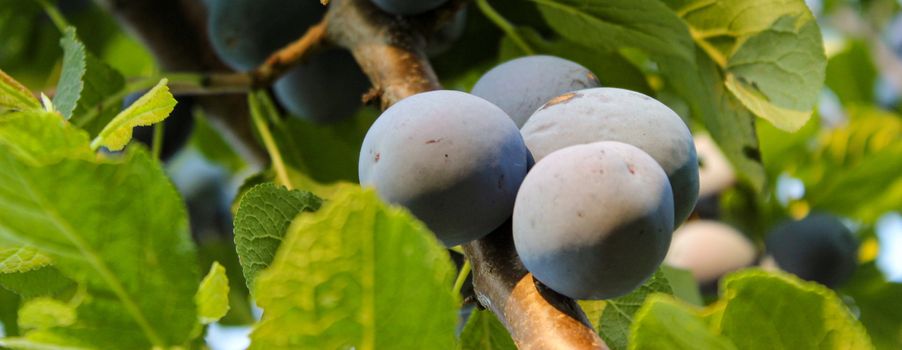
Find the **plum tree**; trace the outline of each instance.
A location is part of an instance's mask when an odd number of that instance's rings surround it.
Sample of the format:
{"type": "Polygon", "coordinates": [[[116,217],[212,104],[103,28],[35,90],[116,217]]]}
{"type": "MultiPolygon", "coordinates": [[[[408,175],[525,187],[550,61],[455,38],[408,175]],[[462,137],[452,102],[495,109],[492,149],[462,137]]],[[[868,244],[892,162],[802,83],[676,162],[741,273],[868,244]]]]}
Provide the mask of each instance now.
{"type": "Polygon", "coordinates": [[[567,92],[600,86],[597,77],[586,68],[574,62],[553,56],[535,55],[515,59],[499,65],[490,70],[481,77],[474,86],[471,92],[495,104],[504,110],[514,120],[518,127],[522,127],[530,116],[540,107],[553,98],[567,92]]]}
{"type": "MultiPolygon", "coordinates": [[[[219,57],[236,70],[250,70],[264,62],[270,54],[299,37],[325,13],[325,7],[315,1],[292,1],[268,0],[261,1],[239,0],[210,0],[210,15],[208,28],[213,46],[219,57]]],[[[319,122],[332,122],[351,116],[361,105],[361,96],[369,86],[367,79],[348,52],[337,48],[313,56],[288,72],[277,81],[274,87],[275,96],[282,106],[293,115],[319,122]]]]}
{"type": "Polygon", "coordinates": [[[385,111],[369,129],[362,145],[359,161],[359,178],[362,185],[373,186],[384,200],[404,206],[436,233],[440,240],[449,246],[460,244],[486,235],[510,217],[517,191],[527,171],[528,153],[522,138],[515,125],[501,109],[478,97],[462,92],[441,90],[417,94],[400,101],[385,111]]]}
{"type": "Polygon", "coordinates": [[[371,0],[375,5],[381,9],[389,13],[399,15],[413,15],[422,13],[436,8],[449,0],[371,0]]]}
{"type": "Polygon", "coordinates": [[[599,142],[567,147],[548,155],[536,163],[524,180],[516,199],[513,216],[513,235],[516,250],[525,266],[541,283],[562,294],[577,299],[608,299],[628,293],[652,275],[665,257],[673,230],[673,207],[672,192],[665,173],[654,159],[637,147],[619,142],[599,142]]]}
{"type": "Polygon", "coordinates": [[[754,245],[746,236],[731,226],[717,221],[709,220],[694,220],[685,223],[675,230],[669,250],[665,259],[665,263],[671,266],[684,269],[690,271],[697,282],[705,289],[712,289],[719,279],[728,273],[753,265],[758,255],[754,245]]]}
{"type": "MultiPolygon", "coordinates": [[[[194,127],[194,117],[192,111],[194,104],[192,98],[179,98],[178,102],[170,115],[163,123],[163,141],[160,153],[160,158],[165,161],[169,159],[176,153],[183,148],[189,139],[194,127]]],[[[133,129],[133,142],[139,142],[150,148],[153,142],[154,126],[140,126],[133,129]]],[[[123,102],[123,108],[129,106],[142,96],[143,93],[135,93],[127,96],[123,102]]]]}
{"type": "Polygon", "coordinates": [[[792,273],[803,279],[820,283],[834,288],[849,278],[857,267],[857,241],[848,228],[835,216],[824,213],[809,214],[803,220],[786,222],[774,228],[768,235],[766,242],[766,247],[768,255],[779,269],[792,273]]]}
{"type": "Polygon", "coordinates": [[[333,49],[318,55],[292,69],[276,82],[274,86],[274,93],[277,99],[287,111],[293,115],[319,122],[324,123],[337,121],[350,116],[362,105],[361,97],[369,87],[369,81],[357,66],[352,56],[346,51],[338,49],[333,49]]]}
{"type": "Polygon", "coordinates": [[[618,141],[633,145],[643,150],[658,162],[668,176],[673,192],[675,214],[674,226],[678,226],[689,216],[697,200],[699,187],[697,155],[689,129],[678,115],[665,105],[652,98],[640,93],[616,88],[592,88],[564,94],[551,100],[532,115],[521,130],[528,147],[538,161],[550,153],[567,146],[602,141],[618,141]]]}
{"type": "Polygon", "coordinates": [[[208,31],[213,49],[222,60],[234,69],[244,71],[252,69],[263,62],[271,54],[286,44],[298,38],[325,13],[325,8],[316,1],[252,0],[209,0],[208,5],[209,10],[208,31]]]}

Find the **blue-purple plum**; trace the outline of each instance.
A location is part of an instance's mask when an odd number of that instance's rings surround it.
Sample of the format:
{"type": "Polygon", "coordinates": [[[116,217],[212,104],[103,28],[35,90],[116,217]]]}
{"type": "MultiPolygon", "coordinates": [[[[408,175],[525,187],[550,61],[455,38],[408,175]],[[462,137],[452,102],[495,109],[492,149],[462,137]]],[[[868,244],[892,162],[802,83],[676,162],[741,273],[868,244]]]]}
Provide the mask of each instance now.
{"type": "Polygon", "coordinates": [[[384,11],[392,14],[401,15],[416,15],[437,8],[449,0],[371,0],[375,5],[384,11]]]}
{"type": "Polygon", "coordinates": [[[829,287],[835,287],[848,279],[855,270],[858,264],[857,259],[858,243],[849,229],[835,216],[822,213],[814,213],[801,220],[787,222],[777,226],[771,231],[766,239],[766,248],[769,256],[781,270],[794,274],[803,279],[820,283],[829,287]]]}
{"type": "Polygon", "coordinates": [[[629,293],[650,277],[662,263],[669,246],[673,229],[673,204],[672,193],[667,176],[655,160],[638,148],[621,142],[600,142],[567,147],[552,153],[537,162],[525,178],[516,199],[513,215],[513,236],[516,250],[526,268],[542,283],[561,294],[578,299],[609,299],[629,293]]]}
{"type": "Polygon", "coordinates": [[[404,206],[427,225],[445,245],[452,246],[468,242],[488,234],[510,217],[517,191],[527,171],[528,152],[516,126],[500,108],[478,97],[458,91],[441,90],[417,94],[400,101],[385,111],[370,128],[363,142],[359,162],[359,177],[361,185],[374,187],[383,200],[404,206]]]}
{"type": "Polygon", "coordinates": [[[490,70],[481,77],[474,86],[471,92],[497,105],[509,115],[519,127],[523,126],[531,115],[539,108],[551,99],[567,92],[601,86],[595,74],[586,68],[574,62],[558,57],[542,55],[536,55],[513,59],[497,66],[490,70]]]}
{"type": "Polygon", "coordinates": [[[317,1],[253,0],[210,0],[208,4],[208,34],[214,50],[223,61],[235,70],[244,71],[251,70],[265,61],[272,53],[301,36],[309,27],[317,22],[325,13],[325,8],[317,1]]]}
{"type": "Polygon", "coordinates": [[[288,112],[295,116],[321,123],[335,122],[351,116],[362,106],[362,95],[366,92],[370,85],[369,81],[360,69],[351,54],[345,50],[333,49],[312,57],[306,62],[300,64],[288,72],[274,84],[274,96],[288,112]]]}
{"type": "Polygon", "coordinates": [[[697,282],[705,289],[711,290],[724,275],[751,266],[756,262],[758,254],[754,244],[741,232],[729,225],[714,220],[693,220],[685,223],[675,230],[669,250],[665,260],[668,265],[690,271],[697,282]]]}
{"type": "Polygon", "coordinates": [[[557,150],[568,146],[603,141],[616,141],[631,144],[643,150],[658,162],[668,176],[673,192],[675,215],[674,225],[678,226],[689,216],[697,201],[699,190],[699,174],[697,156],[692,136],[687,126],[675,112],[657,100],[637,92],[615,88],[593,88],[568,93],[554,98],[533,114],[521,129],[525,142],[537,161],[557,150]]]}

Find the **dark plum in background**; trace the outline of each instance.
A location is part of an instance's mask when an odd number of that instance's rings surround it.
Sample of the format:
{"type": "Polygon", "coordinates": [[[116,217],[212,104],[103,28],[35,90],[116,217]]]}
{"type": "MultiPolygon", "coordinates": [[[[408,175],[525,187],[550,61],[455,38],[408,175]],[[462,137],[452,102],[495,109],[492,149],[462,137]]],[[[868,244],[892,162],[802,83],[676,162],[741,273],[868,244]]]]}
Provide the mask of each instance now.
{"type": "Polygon", "coordinates": [[[360,70],[349,52],[339,49],[333,49],[320,53],[294,68],[276,82],[274,86],[274,92],[277,99],[290,114],[321,123],[335,122],[351,116],[362,104],[362,96],[370,86],[368,79],[360,70]]]}
{"type": "MultiPolygon", "coordinates": [[[[325,14],[326,8],[317,1],[247,0],[209,0],[208,4],[210,16],[208,27],[212,44],[219,57],[235,70],[248,72],[263,63],[271,54],[300,37],[325,14]]],[[[333,122],[349,117],[362,105],[361,98],[368,88],[369,83],[350,54],[345,51],[335,49],[313,55],[279,79],[274,86],[275,98],[292,115],[318,122],[333,122]]]]}
{"type": "Polygon", "coordinates": [[[698,162],[692,136],[687,126],[673,110],[654,99],[638,92],[615,88],[593,88],[565,94],[557,97],[543,106],[531,116],[521,130],[528,147],[538,162],[549,153],[568,146],[601,141],[617,141],[633,145],[643,150],[658,162],[668,176],[673,192],[676,226],[683,222],[692,211],[698,198],[699,184],[698,162]]]}
{"type": "Polygon", "coordinates": [[[326,8],[317,1],[253,0],[208,0],[208,30],[211,43],[218,56],[233,69],[240,71],[251,70],[263,62],[271,54],[285,45],[297,39],[303,34],[325,14],[326,8]]]}
{"type": "Polygon", "coordinates": [[[654,159],[636,147],[618,142],[599,142],[562,148],[537,162],[526,177],[517,196],[513,217],[513,233],[516,249],[525,266],[538,280],[559,293],[577,299],[607,299],[624,295],[640,285],[655,272],[667,253],[673,230],[673,207],[672,192],[666,175],[654,159]]]}
{"type": "Polygon", "coordinates": [[[830,214],[822,213],[813,213],[801,220],[783,223],[772,230],[766,240],[767,254],[780,269],[794,274],[803,279],[820,283],[830,287],[836,287],[849,278],[857,267],[857,252],[858,244],[856,239],[848,228],[836,217],[830,214]]]}
{"type": "Polygon", "coordinates": [[[600,86],[597,76],[586,68],[576,63],[565,59],[552,56],[537,55],[518,58],[501,64],[488,71],[480,78],[472,89],[472,93],[494,103],[507,113],[514,120],[518,127],[522,127],[533,113],[540,107],[553,98],[568,92],[600,86]]]}
{"type": "Polygon", "coordinates": [[[440,90],[413,95],[397,103],[385,111],[370,128],[362,145],[359,163],[359,177],[361,185],[374,187],[382,199],[406,207],[429,227],[445,245],[452,246],[468,242],[486,235],[510,217],[517,191],[527,171],[528,152],[516,126],[501,109],[478,97],[458,91],[440,90]]]}
{"type": "Polygon", "coordinates": [[[373,4],[374,4],[381,9],[389,13],[399,15],[415,15],[437,8],[449,0],[372,0],[373,4]]]}

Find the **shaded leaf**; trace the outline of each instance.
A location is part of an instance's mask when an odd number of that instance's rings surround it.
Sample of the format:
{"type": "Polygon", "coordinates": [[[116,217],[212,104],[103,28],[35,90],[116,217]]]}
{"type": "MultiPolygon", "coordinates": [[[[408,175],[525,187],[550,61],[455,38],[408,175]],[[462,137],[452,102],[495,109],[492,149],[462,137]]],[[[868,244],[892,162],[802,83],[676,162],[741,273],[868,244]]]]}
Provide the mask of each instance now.
{"type": "Polygon", "coordinates": [[[302,212],[312,212],[318,210],[321,205],[322,201],[311,193],[297,190],[290,190],[272,183],[264,183],[255,186],[242,196],[234,220],[234,227],[235,245],[248,287],[252,289],[254,280],[259,272],[268,267],[273,260],[291,222],[302,212]]]}
{"type": "Polygon", "coordinates": [[[516,350],[517,348],[506,328],[504,326],[490,310],[474,310],[470,316],[461,334],[461,350],[516,350]]]}
{"type": "Polygon", "coordinates": [[[78,40],[75,28],[70,27],[66,29],[64,34],[60,41],[64,53],[62,67],[62,71],[53,100],[53,104],[56,108],[67,120],[71,118],[84,89],[84,78],[87,68],[87,52],[83,43],[78,40]]]}
{"type": "Polygon", "coordinates": [[[630,328],[634,321],[634,316],[639,309],[648,297],[656,293],[672,294],[672,290],[668,281],[664,276],[663,272],[659,269],[653,276],[640,287],[628,294],[611,300],[607,300],[601,318],[599,330],[599,334],[607,345],[613,350],[621,349],[625,349],[629,346],[630,332],[630,328]]]}

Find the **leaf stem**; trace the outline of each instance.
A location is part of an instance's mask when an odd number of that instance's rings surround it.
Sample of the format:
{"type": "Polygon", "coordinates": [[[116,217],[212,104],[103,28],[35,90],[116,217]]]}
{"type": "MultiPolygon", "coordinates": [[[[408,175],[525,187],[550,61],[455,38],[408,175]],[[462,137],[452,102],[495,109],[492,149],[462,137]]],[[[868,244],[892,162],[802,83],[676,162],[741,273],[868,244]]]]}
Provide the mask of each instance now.
{"type": "Polygon", "coordinates": [[[468,276],[469,276],[471,269],[471,265],[469,259],[464,259],[463,265],[460,270],[454,285],[452,291],[455,295],[459,295],[468,276]]]}
{"type": "Polygon", "coordinates": [[[151,153],[154,159],[160,159],[162,149],[163,145],[164,127],[163,122],[159,122],[154,124],[153,137],[152,144],[151,153]]]}
{"type": "Polygon", "coordinates": [[[289,190],[295,189],[288,176],[287,169],[280,152],[271,132],[268,124],[263,115],[264,111],[259,101],[261,94],[266,94],[266,91],[252,91],[248,96],[252,120],[261,137],[265,147],[271,158],[273,167],[276,173],[277,180],[289,190]]]}
{"type": "Polygon", "coordinates": [[[532,55],[536,53],[519,34],[513,24],[508,21],[489,4],[487,0],[476,0],[477,5],[483,14],[505,33],[505,34],[511,38],[516,45],[528,55],[532,55]]]}
{"type": "Polygon", "coordinates": [[[42,7],[44,11],[53,23],[62,34],[70,25],[65,18],[54,5],[50,4],[47,0],[38,0],[38,2],[42,7]]]}

